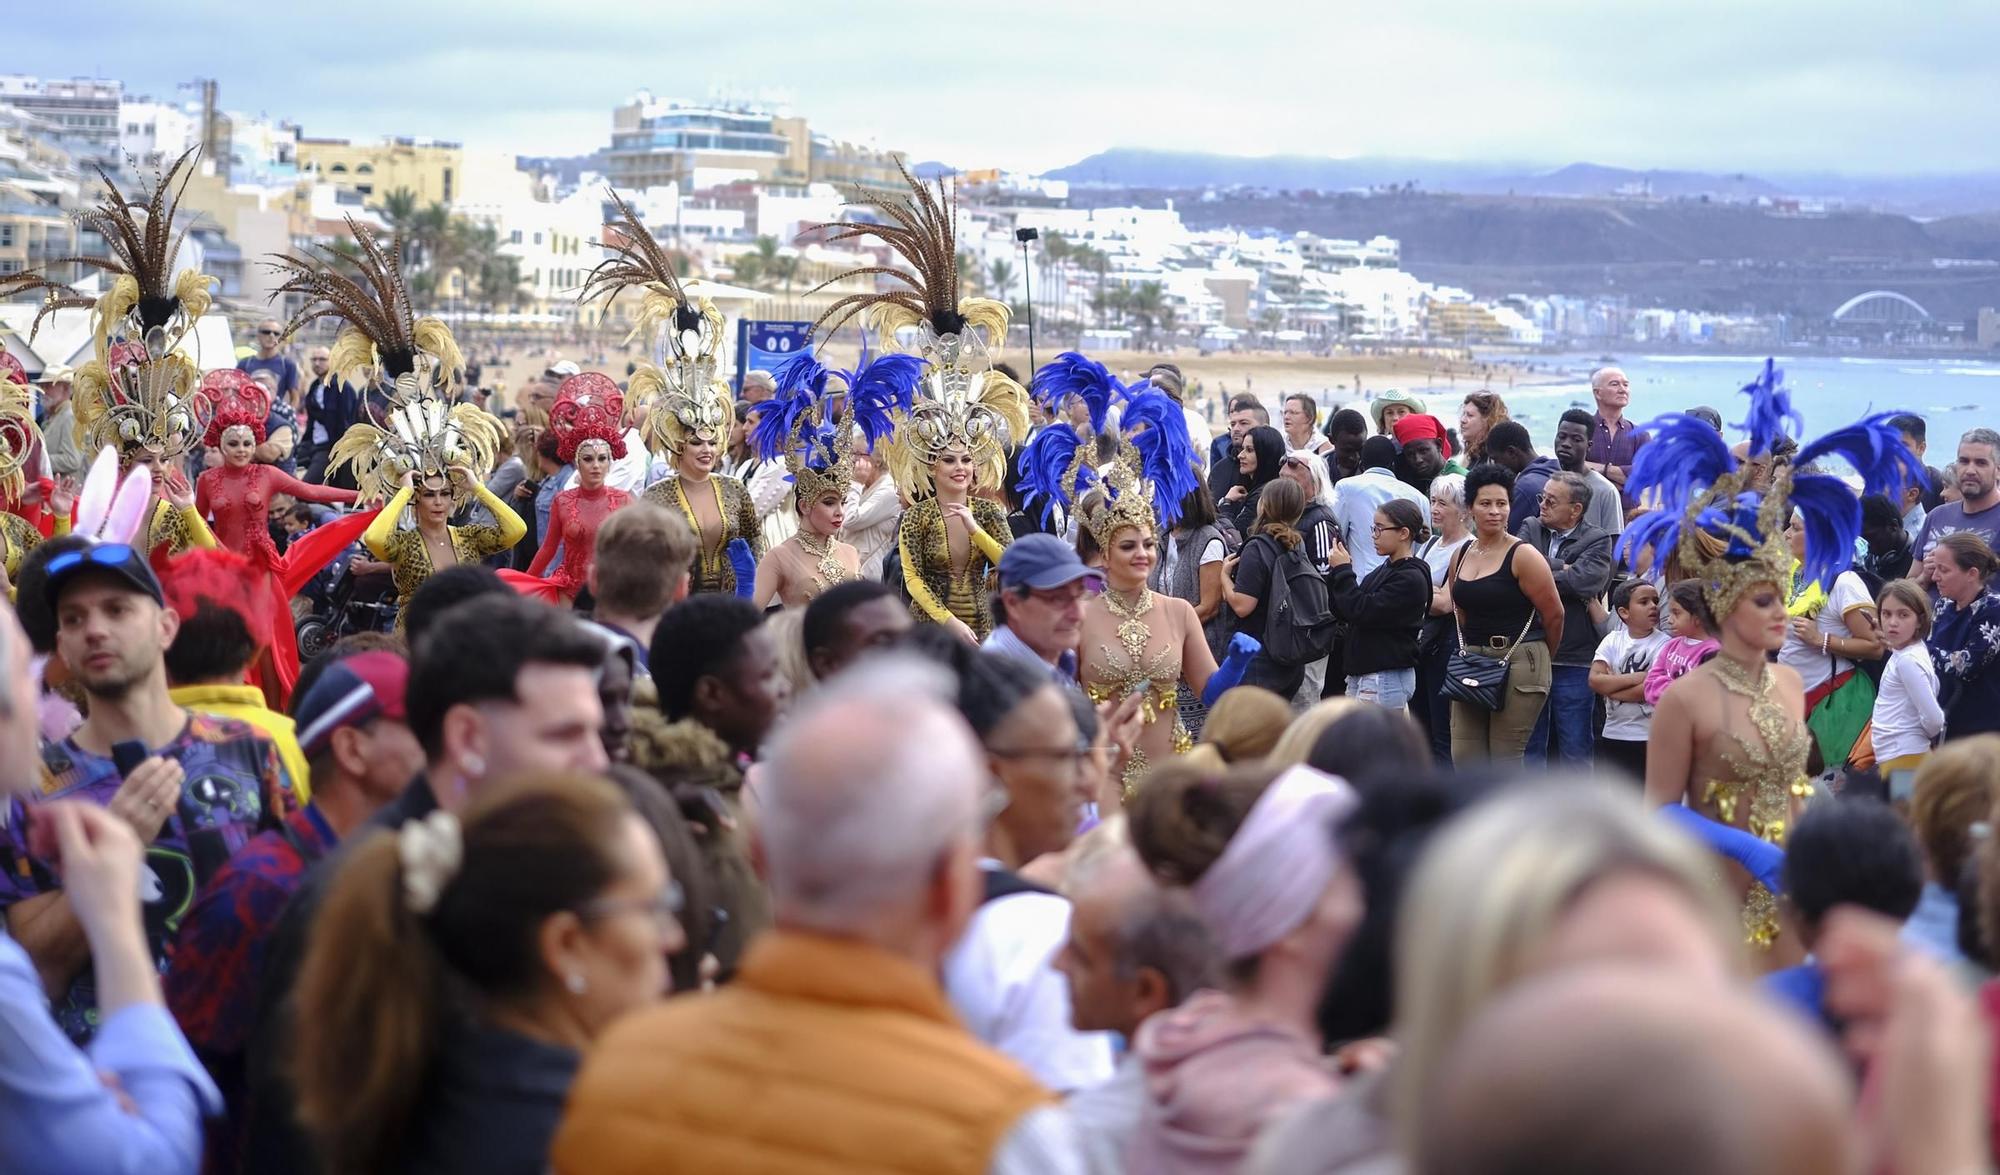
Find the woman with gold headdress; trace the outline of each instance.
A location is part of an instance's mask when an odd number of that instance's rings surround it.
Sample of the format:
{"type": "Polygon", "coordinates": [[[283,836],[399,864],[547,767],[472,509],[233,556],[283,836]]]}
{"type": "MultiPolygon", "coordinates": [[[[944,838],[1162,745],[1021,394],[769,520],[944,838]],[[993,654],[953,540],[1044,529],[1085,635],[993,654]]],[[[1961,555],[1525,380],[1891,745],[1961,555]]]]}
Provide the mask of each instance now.
{"type": "Polygon", "coordinates": [[[1179,518],[1183,501],[1198,484],[1196,457],[1179,404],[1148,382],[1123,388],[1103,365],[1068,351],[1036,373],[1032,392],[1055,420],[1066,403],[1082,403],[1088,411],[1083,425],[1055,424],[1039,433],[1023,455],[1021,489],[1027,498],[1070,509],[1102,552],[1105,592],[1085,600],[1078,650],[1078,680],[1092,700],[1102,704],[1140,693],[1143,726],[1122,778],[1127,802],[1150,766],[1191,748],[1192,740],[1179,720],[1178,685],[1183,682],[1206,703],[1237,682],[1259,645],[1247,636],[1236,637],[1224,666],[1218,667],[1192,603],[1152,591],[1147,584],[1162,538],[1179,518]],[[1101,479],[1091,465],[1115,400],[1121,403],[1119,454],[1101,479]]]}
{"type": "Polygon", "coordinates": [[[831,585],[860,577],[861,558],[856,548],[837,539],[844,521],[846,496],[852,484],[857,440],[869,449],[893,430],[896,414],[908,411],[922,366],[913,356],[889,355],[870,363],[865,351],[857,371],[829,372],[809,349],[778,368],[774,398],[752,407],[752,445],[765,461],[784,460],[791,476],[799,530],[766,553],[758,565],[751,601],[761,608],[775,595],[788,608],[803,607],[831,585]]]}
{"type": "Polygon", "coordinates": [[[734,405],[727,383],[716,375],[723,331],[722,316],[707,299],[692,300],[683,289],[671,259],[624,200],[614,190],[609,193],[619,212],[618,239],[601,243],[614,254],[594,268],[583,286],[582,303],[602,297],[607,303],[630,286],[643,290],[637,321],[629,339],[664,337],[663,363],[639,363],[629,383],[630,398],[645,409],[644,431],[649,449],[669,455],[673,474],[647,489],[642,498],[680,513],[697,537],[697,553],[690,571],[690,592],[749,593],[754,565],[763,552],[762,531],[748,491],[740,480],[717,472],[734,420],[734,405]]]}
{"type": "MultiPolygon", "coordinates": [[[[1749,460],[1739,462],[1719,433],[1699,419],[1676,412],[1643,427],[1654,439],[1641,450],[1629,483],[1635,493],[1659,495],[1660,509],[1635,521],[1624,537],[1626,556],[1672,578],[1700,582],[1708,630],[1722,643],[1719,655],[1680,678],[1660,699],[1649,737],[1646,795],[1654,805],[1677,805],[1780,846],[1814,790],[1806,771],[1812,736],[1805,722],[1804,689],[1797,671],[1770,661],[1792,627],[1785,602],[1795,563],[1784,532],[1795,508],[1807,529],[1801,582],[1824,585],[1849,566],[1860,527],[1859,501],[1845,480],[1805,469],[1814,462],[1842,458],[1861,475],[1864,492],[1896,495],[1923,470],[1885,413],[1835,431],[1799,449],[1796,463],[1781,465],[1767,488],[1750,489],[1751,462],[1769,457],[1800,420],[1769,361],[1760,378],[1742,389],[1751,398],[1749,460]]],[[[1726,866],[1743,897],[1742,926],[1762,965],[1775,968],[1802,958],[1800,946],[1780,939],[1775,899],[1767,887],[1733,864],[1726,866]]]]}
{"type": "Polygon", "coordinates": [[[105,196],[94,209],[76,214],[78,225],[105,238],[109,257],[64,257],[49,262],[43,267],[0,278],[0,297],[32,290],[45,291],[46,299],[31,328],[31,341],[44,317],[61,308],[91,309],[93,357],[74,372],[72,400],[77,438],[86,453],[110,447],[117,452],[121,476],[139,463],[152,466],[155,501],[147,526],[147,545],[155,559],[197,547],[212,548],[217,545],[195,504],[193,491],[178,466],[201,434],[212,410],[199,390],[200,366],[184,345],[192,342],[194,326],[211,304],[210,287],[216,280],[193,269],[172,272],[182,235],[172,228],[180,192],[196,149],[190,149],[159,175],[145,204],[130,202],[100,166],[105,196]],[[52,268],[75,265],[102,273],[109,286],[99,297],[82,294],[46,275],[52,268]]]}
{"type": "Polygon", "coordinates": [[[1002,505],[972,494],[977,484],[996,489],[1004,479],[1008,446],[1025,438],[1029,427],[1026,394],[1019,384],[994,368],[987,349],[1004,341],[1010,316],[1005,305],[985,298],[960,299],[954,216],[940,179],[935,193],[903,170],[908,195],[857,189],[853,198],[886,218],[887,223],[839,222],[818,227],[830,230],[830,242],[867,238],[890,246],[915,272],[872,265],[842,273],[819,288],[856,276],[887,278],[901,288],[843,296],[823,313],[814,328],[831,321],[834,329],[865,309],[886,350],[894,350],[897,331],[908,326],[918,331],[917,353],[926,366],[912,405],[882,450],[895,482],[917,498],[899,525],[897,551],[915,619],[945,625],[970,642],[983,641],[994,627],[986,583],[1012,537],[1002,505]]]}

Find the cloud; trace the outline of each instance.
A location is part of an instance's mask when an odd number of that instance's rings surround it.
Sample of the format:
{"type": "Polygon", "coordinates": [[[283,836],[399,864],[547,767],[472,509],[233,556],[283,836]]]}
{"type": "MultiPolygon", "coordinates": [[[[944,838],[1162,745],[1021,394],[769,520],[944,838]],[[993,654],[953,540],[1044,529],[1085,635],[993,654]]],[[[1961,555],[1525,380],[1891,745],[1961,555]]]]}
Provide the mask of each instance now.
{"type": "Polygon", "coordinates": [[[326,6],[246,5],[200,0],[165,11],[144,0],[71,2],[16,14],[9,55],[54,77],[95,72],[162,95],[194,73],[217,78],[225,106],[294,119],[313,135],[423,135],[536,154],[582,153],[608,143],[611,108],[638,90],[699,100],[717,93],[787,101],[818,130],[969,166],[1053,167],[1113,145],[1268,154],[1357,155],[1745,169],[1807,168],[1882,173],[1965,170],[1990,164],[1983,112],[2000,106],[2000,74],[1986,58],[2000,31],[2000,7],[1981,0],[1930,0],[1920,10],[1855,0],[1618,4],[1581,0],[1291,4],[1260,0],[1212,5],[1104,0],[949,6],[888,0],[655,5],[607,0],[352,0],[326,6]]]}

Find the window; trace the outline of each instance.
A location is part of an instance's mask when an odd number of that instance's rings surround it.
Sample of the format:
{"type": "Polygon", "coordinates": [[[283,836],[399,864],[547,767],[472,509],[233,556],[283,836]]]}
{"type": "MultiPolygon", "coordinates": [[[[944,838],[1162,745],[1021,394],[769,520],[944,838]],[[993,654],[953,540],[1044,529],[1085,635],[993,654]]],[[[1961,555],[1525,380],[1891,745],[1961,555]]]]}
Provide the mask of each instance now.
{"type": "Polygon", "coordinates": [[[15,226],[11,224],[0,224],[0,247],[11,247],[15,242],[15,226]]]}
{"type": "Polygon", "coordinates": [[[355,169],[355,174],[362,175],[371,175],[375,172],[371,163],[361,163],[355,169]]]}
{"type": "Polygon", "coordinates": [[[341,163],[334,163],[327,170],[333,174],[346,174],[348,170],[345,164],[341,163]]]}
{"type": "Polygon", "coordinates": [[[363,196],[368,196],[373,194],[373,186],[370,184],[356,184],[356,191],[363,196]]]}
{"type": "Polygon", "coordinates": [[[522,243],[522,239],[523,235],[521,229],[513,229],[510,234],[510,243],[518,245],[522,243]]]}
{"type": "Polygon", "coordinates": [[[449,167],[444,167],[442,171],[442,197],[445,202],[450,202],[453,197],[453,170],[449,167]]]}
{"type": "Polygon", "coordinates": [[[539,246],[543,244],[544,234],[538,231],[533,234],[532,244],[539,246]]]}

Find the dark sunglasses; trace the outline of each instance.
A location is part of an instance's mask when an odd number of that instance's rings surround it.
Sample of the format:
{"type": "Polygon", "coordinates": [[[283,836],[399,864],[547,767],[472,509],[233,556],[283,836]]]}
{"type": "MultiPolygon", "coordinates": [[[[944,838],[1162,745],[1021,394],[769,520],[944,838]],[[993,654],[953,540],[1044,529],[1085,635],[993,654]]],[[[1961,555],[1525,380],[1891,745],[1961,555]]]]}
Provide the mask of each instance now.
{"type": "Polygon", "coordinates": [[[275,330],[259,329],[256,333],[261,336],[277,336],[282,332],[275,330]]]}
{"type": "Polygon", "coordinates": [[[61,553],[52,558],[45,564],[44,575],[51,578],[84,563],[101,566],[120,567],[135,557],[134,549],[129,545],[121,543],[98,543],[86,547],[61,553]]]}

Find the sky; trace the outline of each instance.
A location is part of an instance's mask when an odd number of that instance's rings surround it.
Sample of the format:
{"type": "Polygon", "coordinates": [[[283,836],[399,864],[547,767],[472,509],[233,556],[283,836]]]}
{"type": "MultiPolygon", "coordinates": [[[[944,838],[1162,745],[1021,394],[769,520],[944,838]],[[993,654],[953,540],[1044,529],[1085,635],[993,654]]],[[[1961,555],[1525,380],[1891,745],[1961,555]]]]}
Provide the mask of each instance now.
{"type": "Polygon", "coordinates": [[[1462,161],[1884,175],[1960,173],[2000,168],[1991,111],[2000,108],[2000,4],[1987,0],[1818,0],[1507,0],[1347,0],[1205,3],[1067,0],[996,4],[862,0],[613,3],[608,0],[262,0],[69,0],[62,4],[0,0],[0,34],[9,70],[119,78],[133,91],[171,99],[176,84],[201,75],[218,80],[223,107],[297,121],[308,135],[358,138],[413,134],[524,154],[579,155],[608,144],[612,108],[643,88],[662,98],[732,97],[786,106],[822,132],[968,168],[1051,169],[1116,145],[1257,155],[1384,156],[1462,161]]]}

